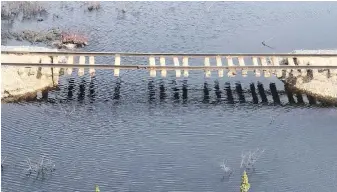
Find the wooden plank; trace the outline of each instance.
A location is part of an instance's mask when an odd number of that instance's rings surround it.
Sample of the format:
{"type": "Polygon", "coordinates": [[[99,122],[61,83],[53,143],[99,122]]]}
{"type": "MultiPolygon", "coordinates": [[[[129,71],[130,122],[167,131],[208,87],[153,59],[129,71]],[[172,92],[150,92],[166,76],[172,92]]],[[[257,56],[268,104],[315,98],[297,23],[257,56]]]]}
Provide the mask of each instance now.
{"type": "MultiPolygon", "coordinates": [[[[173,57],[174,65],[175,66],[179,66],[180,64],[179,65],[179,61],[178,57],[173,57]]],[[[178,69],[174,71],[176,71],[176,76],[177,78],[181,77],[181,71],[182,70],[178,69]]]]}
{"type": "MultiPolygon", "coordinates": [[[[149,56],[149,65],[151,66],[155,66],[155,57],[151,56],[150,58],[149,56]]],[[[150,69],[150,77],[156,77],[156,70],[150,69]]]]}
{"type": "MultiPolygon", "coordinates": [[[[86,57],[84,56],[80,56],[79,59],[79,64],[82,65],[86,63],[86,57]]],[[[84,68],[79,68],[78,71],[78,76],[83,76],[84,74],[84,68]]]]}
{"type": "MultiPolygon", "coordinates": [[[[256,57],[253,57],[252,59],[254,67],[255,66],[259,66],[258,63],[258,61],[256,57]]],[[[261,75],[259,70],[254,70],[255,74],[256,77],[260,77],[261,75]]]]}
{"type": "MultiPolygon", "coordinates": [[[[260,57],[261,65],[263,66],[267,66],[267,62],[266,57],[260,57]]],[[[270,77],[270,71],[268,70],[264,70],[264,76],[266,77],[270,77]]]]}
{"type": "MultiPolygon", "coordinates": [[[[188,66],[189,64],[188,63],[188,59],[190,58],[186,57],[183,57],[183,66],[188,66]]],[[[189,71],[188,70],[184,70],[184,77],[188,77],[189,75],[189,71]]]]}
{"type": "MultiPolygon", "coordinates": [[[[241,66],[245,66],[245,62],[243,57],[238,57],[239,65],[241,66]]],[[[247,75],[247,70],[242,70],[242,72],[241,73],[243,77],[246,77],[247,75]]]]}
{"type": "MultiPolygon", "coordinates": [[[[93,56],[89,56],[89,64],[91,65],[95,65],[95,57],[93,56]]],[[[95,68],[90,68],[89,71],[91,77],[95,76],[95,68]]]]}
{"type": "MultiPolygon", "coordinates": [[[[236,73],[236,70],[232,69],[230,71],[229,69],[228,76],[229,77],[235,77],[236,73]]],[[[232,57],[227,57],[228,66],[234,66],[233,60],[232,57]]]]}
{"type": "MultiPolygon", "coordinates": [[[[220,56],[216,56],[216,60],[217,66],[220,66],[218,67],[222,66],[222,61],[220,56]]],[[[223,69],[219,69],[221,70],[218,70],[218,75],[219,77],[223,77],[224,70],[223,69]]]]}
{"type": "MultiPolygon", "coordinates": [[[[74,64],[74,56],[70,55],[69,55],[67,60],[67,64],[74,64]]],[[[70,67],[68,68],[67,69],[67,74],[70,75],[72,74],[72,68],[70,67]]]]}
{"type": "MultiPolygon", "coordinates": [[[[113,64],[119,66],[121,63],[121,59],[119,54],[116,54],[115,57],[115,64],[113,64]]],[[[116,69],[118,68],[114,69],[114,76],[117,76],[118,77],[120,73],[120,69],[116,69]]]]}
{"type": "MultiPolygon", "coordinates": [[[[165,58],[166,57],[160,57],[160,64],[161,66],[165,66],[166,65],[165,58]]],[[[161,70],[161,75],[162,77],[166,77],[167,76],[167,72],[166,69],[162,69],[164,70],[161,70]]]]}
{"type": "MultiPolygon", "coordinates": [[[[205,57],[204,61],[204,65],[207,67],[211,66],[210,65],[210,58],[209,57],[205,57]]],[[[205,71],[205,75],[207,78],[211,76],[211,71],[207,69],[205,71]]]]}

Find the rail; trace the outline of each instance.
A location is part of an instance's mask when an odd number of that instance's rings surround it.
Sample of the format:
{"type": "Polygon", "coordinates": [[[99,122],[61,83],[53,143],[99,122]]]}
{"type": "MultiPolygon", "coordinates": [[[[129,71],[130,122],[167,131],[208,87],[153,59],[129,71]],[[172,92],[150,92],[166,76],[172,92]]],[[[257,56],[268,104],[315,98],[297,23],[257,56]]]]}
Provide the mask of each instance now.
{"type": "Polygon", "coordinates": [[[59,74],[59,69],[66,68],[68,74],[71,74],[74,68],[78,68],[79,77],[85,74],[84,69],[89,68],[90,75],[95,75],[95,69],[110,69],[114,71],[114,76],[119,76],[121,70],[142,69],[149,70],[151,78],[157,75],[157,70],[161,71],[161,76],[166,78],[167,71],[174,70],[177,77],[189,77],[189,70],[203,70],[207,78],[211,75],[211,71],[218,70],[218,77],[223,77],[226,69],[228,77],[232,77],[237,74],[237,70],[241,71],[242,76],[246,76],[248,71],[254,71],[256,76],[261,76],[262,71],[265,77],[269,77],[273,74],[279,77],[292,73],[295,75],[300,74],[305,75],[310,68],[315,74],[319,69],[328,70],[330,74],[337,75],[337,53],[331,53],[302,54],[296,53],[137,53],[115,52],[75,52],[53,51],[1,51],[2,54],[13,54],[19,56],[23,55],[34,56],[48,56],[52,59],[50,63],[45,62],[36,63],[2,62],[2,65],[21,67],[35,67],[52,68],[52,74],[59,74]],[[147,57],[147,64],[140,65],[140,64],[135,65],[122,63],[122,60],[126,57],[147,57]],[[114,60],[111,64],[96,64],[96,56],[112,56],[114,60]],[[203,65],[195,66],[195,62],[189,62],[189,58],[202,58],[203,65]],[[79,57],[78,64],[75,63],[75,57],[79,57]],[[167,60],[173,61],[170,66],[167,60]],[[156,61],[159,61],[159,65],[156,65],[156,61]]]}

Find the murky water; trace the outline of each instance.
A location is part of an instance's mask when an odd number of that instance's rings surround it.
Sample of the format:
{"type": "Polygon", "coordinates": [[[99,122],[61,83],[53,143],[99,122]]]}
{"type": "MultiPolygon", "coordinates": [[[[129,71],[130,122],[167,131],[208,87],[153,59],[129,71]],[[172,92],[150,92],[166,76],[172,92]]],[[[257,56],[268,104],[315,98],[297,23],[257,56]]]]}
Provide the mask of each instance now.
{"type": "MultiPolygon", "coordinates": [[[[256,164],[256,170],[248,173],[252,191],[337,191],[337,171],[336,108],[305,104],[290,104],[281,82],[274,78],[239,77],[218,79],[214,73],[211,79],[205,79],[201,73],[191,73],[187,81],[170,76],[164,80],[156,78],[152,81],[148,79],[148,73],[140,71],[122,72],[121,79],[116,79],[110,71],[97,71],[97,75],[93,80],[87,75],[83,77],[62,77],[60,89],[50,92],[47,100],[2,105],[2,141],[2,158],[6,157],[2,174],[2,191],[93,191],[95,183],[104,191],[238,191],[242,172],[240,165],[242,152],[258,148],[266,150],[256,164]],[[55,162],[56,170],[43,179],[25,175],[26,158],[39,158],[42,154],[55,162]],[[281,104],[274,105],[269,86],[272,81],[278,89],[281,104]],[[232,176],[224,178],[220,165],[225,158],[234,172],[232,176]],[[240,102],[234,85],[239,81],[243,87],[245,100],[240,102]],[[268,102],[264,104],[257,88],[258,81],[264,85],[268,102]],[[259,104],[253,104],[254,98],[250,91],[250,83],[255,83],[259,104]],[[234,103],[230,103],[226,82],[231,82],[234,103]]],[[[336,48],[337,40],[336,3],[254,2],[195,2],[114,2],[104,2],[99,12],[86,12],[84,7],[71,3],[60,3],[48,4],[51,14],[44,22],[13,23],[13,30],[30,29],[46,29],[50,27],[70,28],[86,32],[90,38],[89,45],[85,49],[91,51],[183,52],[289,52],[295,49],[327,49],[336,48]],[[276,49],[269,49],[260,44],[263,40],[276,49]],[[53,20],[52,14],[58,14],[59,18],[53,20]],[[119,11],[125,6],[126,14],[119,11]]],[[[25,43],[8,41],[11,46],[25,43]]],[[[102,58],[100,62],[112,62],[107,58],[102,58]]],[[[294,97],[295,103],[300,99],[294,97]]]]}

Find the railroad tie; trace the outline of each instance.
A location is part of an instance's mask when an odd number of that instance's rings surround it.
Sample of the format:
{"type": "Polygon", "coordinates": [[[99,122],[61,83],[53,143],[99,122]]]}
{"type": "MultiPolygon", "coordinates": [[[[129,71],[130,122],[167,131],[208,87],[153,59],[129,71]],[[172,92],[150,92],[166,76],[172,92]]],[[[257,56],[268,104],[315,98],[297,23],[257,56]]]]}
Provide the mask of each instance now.
{"type": "MultiPolygon", "coordinates": [[[[173,57],[174,65],[175,66],[179,67],[180,63],[179,65],[179,61],[178,57],[173,57]]],[[[179,78],[181,77],[181,70],[179,69],[174,70],[176,71],[176,77],[179,78]]]]}
{"type": "MultiPolygon", "coordinates": [[[[218,67],[221,67],[222,65],[222,61],[220,56],[216,56],[216,62],[218,67]]],[[[218,75],[219,77],[223,77],[224,70],[223,69],[219,69],[218,71],[218,75]]]]}
{"type": "MultiPolygon", "coordinates": [[[[121,59],[119,54],[116,54],[115,57],[115,64],[113,65],[117,66],[120,66],[121,62],[121,59]]],[[[118,77],[120,73],[120,69],[116,68],[114,70],[114,76],[118,77]]]]}
{"type": "MultiPolygon", "coordinates": [[[[205,57],[204,62],[205,67],[209,67],[210,65],[210,58],[209,57],[205,57]]],[[[211,71],[208,69],[205,70],[205,75],[207,78],[211,76],[211,71]]]]}
{"type": "MultiPolygon", "coordinates": [[[[166,65],[165,58],[166,57],[160,57],[160,64],[161,66],[165,66],[166,65]]],[[[162,69],[161,71],[161,75],[162,77],[166,77],[167,76],[167,72],[166,69],[162,69]]]]}
{"type": "MultiPolygon", "coordinates": [[[[187,57],[183,57],[183,66],[188,67],[189,65],[188,60],[190,59],[187,57]]],[[[184,77],[188,77],[189,75],[189,71],[190,70],[186,69],[184,71],[184,77]]]]}

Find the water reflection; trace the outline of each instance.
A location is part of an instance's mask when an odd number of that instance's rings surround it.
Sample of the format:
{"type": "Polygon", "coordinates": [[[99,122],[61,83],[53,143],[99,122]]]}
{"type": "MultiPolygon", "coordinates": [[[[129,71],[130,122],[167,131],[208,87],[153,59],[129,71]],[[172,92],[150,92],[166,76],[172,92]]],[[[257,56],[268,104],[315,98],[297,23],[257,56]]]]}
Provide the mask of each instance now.
{"type": "Polygon", "coordinates": [[[210,99],[209,91],[208,84],[207,82],[204,82],[204,86],[203,91],[204,95],[203,99],[203,103],[209,103],[210,99]]]}
{"type": "Polygon", "coordinates": [[[225,84],[225,88],[227,96],[227,101],[229,104],[233,104],[234,102],[233,94],[232,93],[231,86],[229,82],[226,82],[225,84]]]}
{"type": "Polygon", "coordinates": [[[120,98],[120,94],[121,84],[121,80],[118,78],[115,85],[113,99],[115,100],[119,100],[120,98]]]}
{"type": "Polygon", "coordinates": [[[274,83],[270,83],[270,88],[274,102],[274,104],[279,104],[281,103],[278,92],[277,91],[276,84],[274,83]]]}
{"type": "Polygon", "coordinates": [[[236,90],[239,98],[239,102],[241,103],[245,103],[246,102],[242,87],[240,82],[237,82],[236,85],[236,90]]]}
{"type": "Polygon", "coordinates": [[[262,83],[258,82],[258,89],[262,102],[263,103],[267,103],[268,101],[265,91],[264,87],[262,83]]]}
{"type": "Polygon", "coordinates": [[[155,87],[153,79],[150,79],[148,83],[148,88],[149,98],[149,102],[151,102],[155,100],[155,87]]]}
{"type": "Polygon", "coordinates": [[[250,86],[250,90],[252,95],[253,101],[254,104],[258,104],[258,97],[256,92],[256,88],[254,83],[251,83],[250,86]]]}
{"type": "Polygon", "coordinates": [[[217,99],[217,102],[221,101],[221,92],[220,88],[219,81],[216,80],[214,83],[215,94],[217,99]]]}
{"type": "Polygon", "coordinates": [[[78,100],[78,101],[82,102],[84,100],[85,96],[85,86],[86,82],[84,78],[83,79],[82,77],[81,82],[79,85],[78,100]]]}
{"type": "Polygon", "coordinates": [[[68,82],[68,92],[67,96],[68,100],[72,100],[74,88],[75,83],[75,79],[72,77],[71,77],[68,82]]]}
{"type": "Polygon", "coordinates": [[[96,81],[96,77],[94,76],[95,77],[91,77],[91,80],[89,86],[89,95],[90,103],[93,103],[95,100],[96,94],[95,87],[96,81]]]}
{"type": "Polygon", "coordinates": [[[180,97],[179,94],[179,90],[176,80],[172,80],[172,85],[174,94],[173,95],[173,99],[175,102],[179,102],[180,97]]]}
{"type": "Polygon", "coordinates": [[[186,103],[187,102],[188,92],[187,86],[188,88],[187,80],[184,80],[183,83],[182,89],[182,93],[183,103],[186,103]]]}
{"type": "MultiPolygon", "coordinates": [[[[188,93],[189,87],[187,79],[183,80],[181,85],[178,84],[176,80],[172,80],[167,86],[169,89],[166,88],[165,81],[162,80],[158,82],[158,90],[155,79],[149,79],[147,91],[148,97],[148,102],[151,103],[156,101],[156,92],[158,92],[160,102],[164,102],[167,98],[167,94],[172,94],[172,101],[179,103],[181,98],[184,105],[190,101],[195,101],[202,93],[202,103],[216,103],[220,104],[223,97],[227,104],[242,103],[246,103],[248,98],[252,97],[251,103],[254,104],[259,104],[257,103],[284,105],[284,102],[281,102],[281,97],[286,99],[287,104],[291,105],[296,104],[302,105],[307,103],[310,105],[318,105],[331,106],[332,104],[328,102],[323,102],[315,97],[307,95],[307,101],[305,102],[302,92],[291,89],[288,84],[284,84],[284,89],[278,90],[275,83],[269,83],[269,90],[265,90],[264,85],[257,81],[257,89],[253,81],[246,90],[240,82],[236,82],[234,87],[232,87],[230,82],[226,82],[224,85],[225,96],[222,96],[221,86],[218,80],[214,80],[214,97],[211,96],[211,90],[209,82],[204,82],[202,92],[200,90],[190,89],[191,93],[188,93]],[[268,101],[268,95],[271,95],[272,100],[268,101]]],[[[77,84],[74,77],[70,77],[65,83],[69,85],[60,85],[58,90],[54,90],[51,92],[48,90],[43,91],[41,99],[37,99],[41,101],[45,101],[49,102],[66,99],[67,100],[73,100],[74,93],[77,92],[77,101],[84,102],[86,94],[86,89],[88,89],[88,95],[89,103],[98,102],[101,100],[110,101],[111,97],[109,94],[107,99],[102,96],[98,97],[100,90],[100,86],[96,78],[97,77],[92,77],[87,85],[85,78],[81,78],[77,84]],[[50,94],[57,94],[50,98],[50,94]],[[66,98],[61,98],[64,93],[66,98]],[[75,87],[78,83],[78,88],[75,87]]],[[[121,91],[122,81],[118,78],[114,86],[114,92],[112,94],[112,100],[121,100],[121,91]]],[[[29,101],[33,102],[37,100],[36,98],[32,100],[27,98],[23,101],[29,101]]],[[[136,93],[127,91],[128,95],[136,93]]]]}
{"type": "Polygon", "coordinates": [[[159,87],[159,97],[161,102],[165,100],[166,99],[166,95],[165,90],[166,92],[165,88],[165,84],[164,81],[161,81],[159,87]]]}

